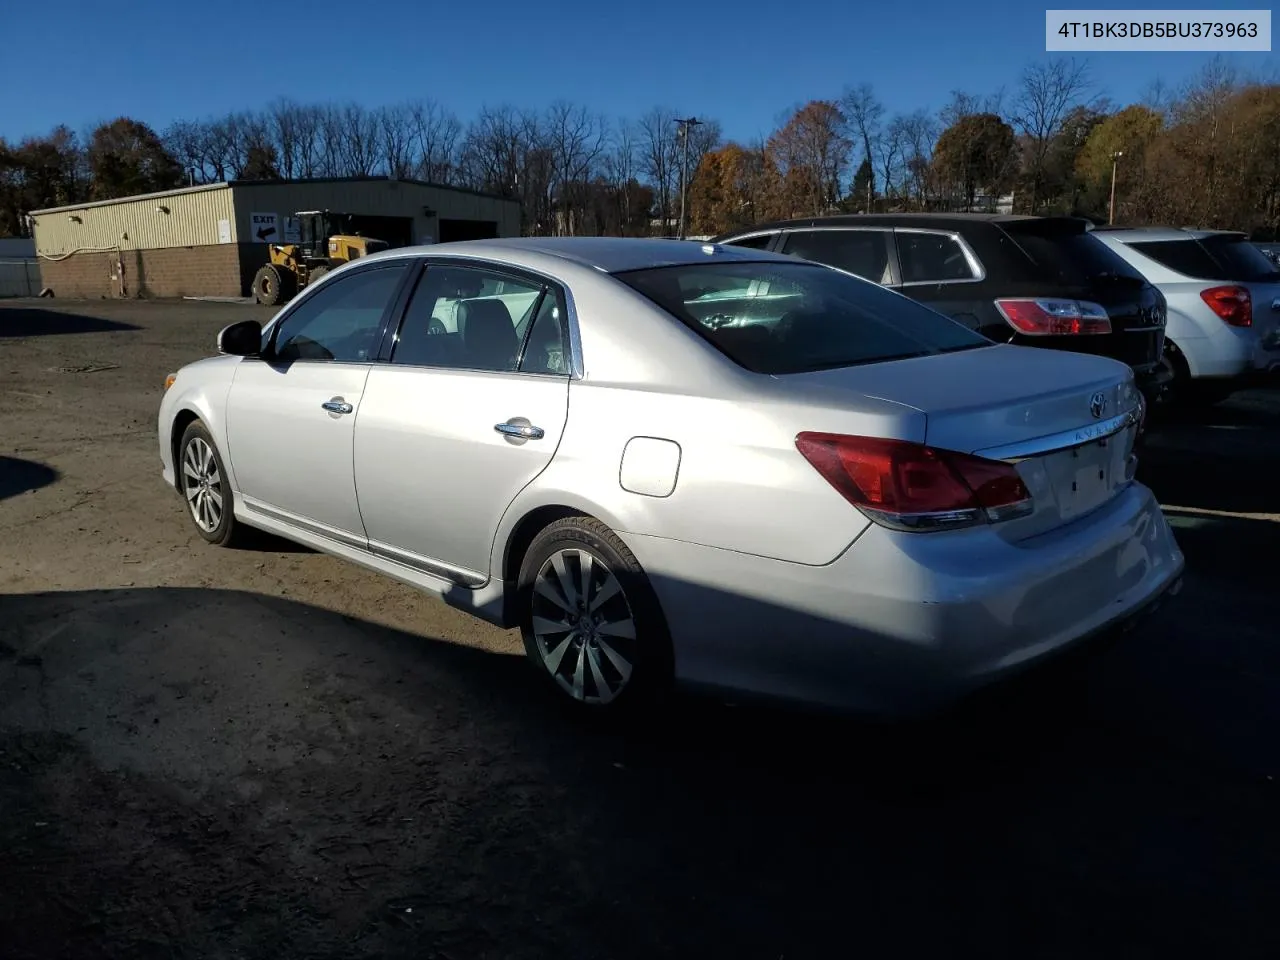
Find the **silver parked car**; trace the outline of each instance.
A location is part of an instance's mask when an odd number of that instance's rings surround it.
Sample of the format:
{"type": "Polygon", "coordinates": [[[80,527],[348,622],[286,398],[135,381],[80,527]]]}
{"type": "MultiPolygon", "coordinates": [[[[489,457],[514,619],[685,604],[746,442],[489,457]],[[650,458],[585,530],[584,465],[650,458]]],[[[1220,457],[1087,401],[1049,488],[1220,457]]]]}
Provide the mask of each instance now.
{"type": "Polygon", "coordinates": [[[245,320],[219,334],[220,355],[171,374],[158,416],[164,479],[182,494],[199,535],[213,544],[229,544],[245,525],[273,532],[400,579],[499,625],[521,628],[531,661],[568,699],[611,710],[643,702],[672,682],[843,708],[895,711],[931,708],[1076,641],[1134,619],[1180,585],[1184,561],[1153,494],[1135,480],[1132,447],[1143,409],[1129,367],[1105,358],[995,344],[924,306],[852,275],[778,254],[683,241],[566,238],[478,241],[392,251],[341,267],[289,304],[264,328],[245,320]]]}
{"type": "Polygon", "coordinates": [[[1280,371],[1280,269],[1241,233],[1161,227],[1121,228],[1097,228],[1093,234],[1161,290],[1168,304],[1164,361],[1171,375],[1169,399],[1184,404],[1214,404],[1271,373],[1280,371]]]}

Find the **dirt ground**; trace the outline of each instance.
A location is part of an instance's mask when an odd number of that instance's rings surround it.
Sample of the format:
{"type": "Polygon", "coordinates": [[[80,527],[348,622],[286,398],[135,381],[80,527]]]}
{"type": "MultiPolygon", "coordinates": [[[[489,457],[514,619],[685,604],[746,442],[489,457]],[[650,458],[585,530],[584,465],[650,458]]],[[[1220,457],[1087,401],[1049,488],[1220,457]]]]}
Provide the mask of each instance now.
{"type": "Polygon", "coordinates": [[[218,550],[200,542],[160,475],[154,419],[166,372],[210,352],[221,325],[265,311],[236,304],[36,302],[0,304],[0,883],[0,955],[9,958],[580,958],[729,957],[767,960],[846,957],[1276,957],[1280,951],[1275,905],[1280,883],[1280,638],[1273,597],[1280,543],[1280,392],[1257,391],[1153,437],[1141,468],[1175,524],[1190,567],[1183,595],[1144,629],[930,722],[894,727],[689,700],[658,724],[624,731],[585,728],[558,709],[520,659],[516,639],[376,575],[265,536],[251,550],[218,550]]]}

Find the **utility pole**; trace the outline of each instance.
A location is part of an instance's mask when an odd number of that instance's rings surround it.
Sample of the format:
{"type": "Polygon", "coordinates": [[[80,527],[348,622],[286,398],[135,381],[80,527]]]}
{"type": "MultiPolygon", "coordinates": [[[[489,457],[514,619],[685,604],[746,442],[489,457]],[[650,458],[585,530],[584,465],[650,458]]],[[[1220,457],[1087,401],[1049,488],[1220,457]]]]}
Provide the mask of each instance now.
{"type": "Polygon", "coordinates": [[[1112,170],[1108,225],[1113,225],[1115,217],[1115,203],[1118,160],[1123,156],[1123,151],[1115,151],[1112,155],[1113,164],[1112,170]]]}
{"type": "Polygon", "coordinates": [[[674,121],[679,127],[679,135],[682,141],[682,151],[680,185],[680,211],[678,235],[680,239],[684,239],[686,230],[686,191],[688,179],[689,137],[691,128],[703,123],[695,117],[679,118],[674,121]]]}

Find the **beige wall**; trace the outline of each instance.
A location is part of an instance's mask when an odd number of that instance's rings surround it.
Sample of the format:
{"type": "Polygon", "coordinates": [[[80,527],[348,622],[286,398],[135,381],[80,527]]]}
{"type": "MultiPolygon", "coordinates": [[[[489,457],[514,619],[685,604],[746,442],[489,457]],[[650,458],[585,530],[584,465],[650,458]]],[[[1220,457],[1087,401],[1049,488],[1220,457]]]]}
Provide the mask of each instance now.
{"type": "Polygon", "coordinates": [[[334,181],[309,183],[236,184],[233,188],[237,235],[247,242],[251,239],[250,217],[254,213],[275,213],[283,230],[283,218],[300,211],[325,209],[361,215],[413,218],[414,242],[438,241],[437,218],[497,221],[499,236],[518,236],[520,231],[520,211],[518,203],[465,192],[399,181],[334,181]],[[424,216],[424,206],[436,212],[435,219],[424,216]]]}
{"type": "Polygon", "coordinates": [[[34,215],[37,252],[40,257],[65,255],[74,251],[117,247],[126,250],[215,245],[219,243],[218,221],[224,219],[231,222],[230,244],[237,240],[231,189],[224,185],[215,185],[205,189],[157,195],[148,198],[80,207],[69,207],[34,215]],[[157,210],[161,205],[169,209],[168,215],[157,210]],[[82,222],[71,221],[72,216],[79,217],[82,222]]]}
{"type": "Polygon", "coordinates": [[[33,214],[37,253],[42,259],[118,248],[122,251],[213,246],[251,241],[250,216],[254,213],[276,213],[282,231],[284,217],[303,210],[325,209],[373,216],[412,217],[415,242],[438,241],[438,218],[495,221],[500,236],[519,236],[520,212],[518,203],[461,191],[406,182],[373,180],[352,182],[336,181],[307,183],[221,184],[153,195],[138,199],[62,208],[33,214]],[[230,236],[219,237],[219,220],[229,221],[230,236]],[[435,211],[435,217],[424,216],[424,207],[435,211]]]}

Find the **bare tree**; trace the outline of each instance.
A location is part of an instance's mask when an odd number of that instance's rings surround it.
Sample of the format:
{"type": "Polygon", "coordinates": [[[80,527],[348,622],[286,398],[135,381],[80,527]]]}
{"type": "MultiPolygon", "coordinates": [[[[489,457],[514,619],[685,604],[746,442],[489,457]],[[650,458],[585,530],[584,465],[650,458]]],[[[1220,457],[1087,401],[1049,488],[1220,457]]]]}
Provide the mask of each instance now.
{"type": "Polygon", "coordinates": [[[871,84],[863,83],[856,87],[847,89],[841,100],[841,109],[849,127],[850,135],[862,147],[862,158],[873,171],[867,182],[867,211],[871,212],[874,203],[875,189],[875,149],[881,135],[881,123],[884,113],[883,105],[876,96],[871,84]]]}
{"type": "Polygon", "coordinates": [[[182,167],[185,175],[189,180],[199,183],[208,183],[210,176],[207,172],[206,155],[207,127],[202,121],[177,120],[163,132],[163,140],[166,148],[182,167]]]}
{"type": "Polygon", "coordinates": [[[918,205],[927,207],[932,194],[931,164],[934,146],[940,132],[937,124],[926,110],[917,110],[902,120],[907,188],[918,205]]]}
{"type": "Polygon", "coordinates": [[[673,216],[673,197],[677,190],[680,160],[680,148],[675,121],[678,115],[674,110],[666,107],[656,107],[645,114],[638,123],[643,170],[654,190],[657,210],[665,233],[673,216]]]}
{"type": "Polygon", "coordinates": [[[614,191],[621,234],[625,236],[631,223],[633,188],[637,180],[637,135],[633,124],[624,120],[616,125],[611,145],[602,160],[602,174],[614,191]]]}
{"type": "Polygon", "coordinates": [[[976,95],[960,90],[951,90],[949,102],[939,111],[939,119],[944,129],[968,117],[984,114],[1002,115],[1004,96],[1003,88],[992,93],[983,95],[976,95]]]}
{"type": "Polygon", "coordinates": [[[357,103],[349,103],[333,111],[337,135],[336,152],[339,162],[340,176],[370,176],[377,170],[380,158],[380,125],[378,116],[357,103]]]}
{"type": "Polygon", "coordinates": [[[463,131],[462,125],[456,116],[434,101],[426,100],[409,104],[409,110],[414,152],[417,158],[416,176],[431,183],[454,184],[458,177],[458,163],[457,154],[463,131]]]}
{"type": "Polygon", "coordinates": [[[911,137],[908,117],[896,114],[885,127],[877,147],[877,167],[886,200],[890,200],[904,188],[904,168],[909,155],[911,137]]]}
{"type": "Polygon", "coordinates": [[[585,211],[587,203],[587,187],[607,143],[607,131],[605,118],[593,115],[583,108],[561,100],[547,108],[542,127],[546,146],[552,157],[552,206],[563,214],[555,220],[554,233],[577,234],[577,223],[585,211]]]}
{"type": "Polygon", "coordinates": [[[514,108],[507,104],[495,107],[485,106],[468,127],[462,142],[460,159],[465,183],[472,188],[514,197],[520,188],[520,150],[522,118],[514,108]]]}
{"type": "Polygon", "coordinates": [[[1026,163],[1031,192],[1029,211],[1035,213],[1039,207],[1047,157],[1067,115],[1076,106],[1081,104],[1092,85],[1087,63],[1069,59],[1054,59],[1029,65],[1022,74],[1018,93],[1012,106],[1011,117],[1014,127],[1027,139],[1026,163]]]}
{"type": "Polygon", "coordinates": [[[411,112],[404,104],[380,107],[373,115],[377,128],[378,149],[381,165],[387,175],[397,179],[407,179],[412,177],[417,165],[413,150],[413,126],[411,112]]]}

